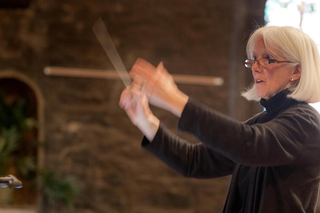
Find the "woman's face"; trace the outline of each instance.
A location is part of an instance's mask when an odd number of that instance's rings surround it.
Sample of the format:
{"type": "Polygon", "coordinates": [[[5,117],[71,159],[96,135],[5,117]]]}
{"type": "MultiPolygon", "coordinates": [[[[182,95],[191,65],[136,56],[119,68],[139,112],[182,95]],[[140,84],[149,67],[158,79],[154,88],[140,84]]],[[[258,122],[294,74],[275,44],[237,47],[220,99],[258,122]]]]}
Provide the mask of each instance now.
{"type": "MultiPolygon", "coordinates": [[[[258,97],[263,98],[267,100],[274,96],[274,95],[287,88],[291,86],[293,82],[290,81],[290,79],[293,75],[295,68],[288,63],[272,63],[265,67],[260,66],[258,62],[255,62],[251,69],[255,83],[257,94],[258,97]]],[[[253,59],[267,58],[271,58],[268,53],[266,49],[262,38],[257,40],[257,41],[253,50],[253,59]]],[[[281,58],[276,58],[277,60],[282,61],[287,59],[281,58]]],[[[296,80],[298,79],[293,79],[296,80]]]]}

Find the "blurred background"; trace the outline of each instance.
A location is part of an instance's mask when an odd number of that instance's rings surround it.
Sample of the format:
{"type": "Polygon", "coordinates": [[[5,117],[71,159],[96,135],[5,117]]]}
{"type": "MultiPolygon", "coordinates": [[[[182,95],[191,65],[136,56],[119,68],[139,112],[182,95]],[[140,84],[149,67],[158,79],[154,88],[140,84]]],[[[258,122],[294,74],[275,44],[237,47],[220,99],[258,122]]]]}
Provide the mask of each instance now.
{"type": "MultiPolygon", "coordinates": [[[[143,136],[131,123],[124,112],[118,105],[119,97],[124,87],[123,83],[118,79],[75,77],[46,75],[43,70],[47,67],[60,67],[68,74],[68,68],[76,69],[88,69],[87,73],[97,70],[114,70],[113,66],[91,29],[100,16],[106,27],[128,71],[139,56],[156,65],[161,61],[170,73],[176,75],[191,75],[223,78],[224,84],[219,86],[179,83],[178,87],[190,96],[235,119],[244,121],[263,109],[258,103],[248,102],[239,95],[252,81],[251,73],[242,64],[246,58],[245,47],[249,35],[258,26],[265,25],[266,0],[196,0],[173,0],[169,1],[151,0],[63,0],[0,0],[0,176],[13,174],[23,181],[24,187],[20,189],[0,189],[0,212],[7,213],[59,213],[63,212],[96,213],[218,213],[222,211],[229,183],[230,177],[207,180],[187,179],[178,175],[141,148],[140,143],[143,136]]],[[[194,143],[199,142],[194,137],[177,132],[178,119],[169,113],[158,109],[152,108],[161,121],[174,132],[194,143]]],[[[295,1],[271,1],[285,8],[295,1]]]]}

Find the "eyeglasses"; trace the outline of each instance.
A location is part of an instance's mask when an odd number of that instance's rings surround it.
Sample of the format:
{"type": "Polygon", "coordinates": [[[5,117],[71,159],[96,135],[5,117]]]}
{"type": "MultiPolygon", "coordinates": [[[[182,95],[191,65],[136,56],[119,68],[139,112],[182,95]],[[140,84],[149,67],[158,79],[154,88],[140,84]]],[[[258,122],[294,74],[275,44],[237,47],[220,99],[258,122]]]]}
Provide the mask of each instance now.
{"type": "Polygon", "coordinates": [[[259,65],[263,67],[267,67],[270,63],[293,63],[295,62],[287,61],[279,61],[275,59],[263,58],[259,58],[261,59],[256,60],[258,59],[246,59],[244,63],[245,67],[249,68],[253,68],[252,67],[257,60],[258,64],[259,65]]]}

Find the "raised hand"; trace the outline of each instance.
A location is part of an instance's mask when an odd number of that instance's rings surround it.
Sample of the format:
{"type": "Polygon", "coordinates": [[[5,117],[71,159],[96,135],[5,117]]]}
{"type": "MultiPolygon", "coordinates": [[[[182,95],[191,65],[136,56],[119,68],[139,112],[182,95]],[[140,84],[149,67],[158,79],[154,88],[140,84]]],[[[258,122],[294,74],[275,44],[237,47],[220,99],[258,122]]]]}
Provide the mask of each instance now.
{"type": "Polygon", "coordinates": [[[139,128],[142,133],[147,137],[149,141],[152,141],[159,127],[159,120],[154,116],[149,107],[148,101],[145,92],[144,94],[144,88],[139,85],[140,84],[133,83],[125,89],[124,89],[121,95],[119,104],[121,108],[125,110],[132,123],[139,128]]]}
{"type": "Polygon", "coordinates": [[[133,66],[129,74],[135,83],[140,85],[144,85],[146,93],[149,103],[155,106],[166,110],[171,112],[177,116],[180,117],[183,109],[188,100],[188,96],[183,93],[179,90],[177,86],[174,82],[172,77],[167,71],[161,61],[157,67],[142,59],[138,59],[133,66]]]}

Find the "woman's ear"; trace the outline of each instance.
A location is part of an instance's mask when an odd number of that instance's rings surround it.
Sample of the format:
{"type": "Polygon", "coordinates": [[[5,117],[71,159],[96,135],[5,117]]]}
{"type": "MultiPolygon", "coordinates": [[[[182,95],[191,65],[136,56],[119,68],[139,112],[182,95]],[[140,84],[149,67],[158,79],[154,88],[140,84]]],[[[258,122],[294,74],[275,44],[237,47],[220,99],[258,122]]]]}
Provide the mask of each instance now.
{"type": "Polygon", "coordinates": [[[301,64],[299,64],[295,66],[293,74],[294,79],[298,80],[300,78],[301,74],[301,64]]]}

